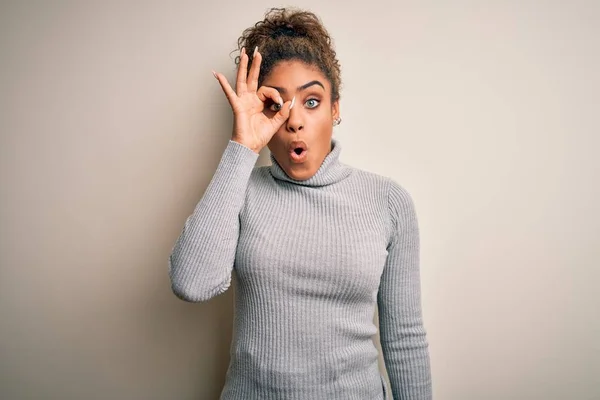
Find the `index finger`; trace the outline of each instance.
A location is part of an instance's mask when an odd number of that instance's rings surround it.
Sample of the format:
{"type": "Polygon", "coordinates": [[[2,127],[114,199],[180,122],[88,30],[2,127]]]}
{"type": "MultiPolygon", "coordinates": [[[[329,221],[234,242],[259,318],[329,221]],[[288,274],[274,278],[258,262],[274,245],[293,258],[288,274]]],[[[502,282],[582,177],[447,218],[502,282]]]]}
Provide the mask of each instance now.
{"type": "Polygon", "coordinates": [[[237,75],[236,90],[238,96],[246,92],[247,88],[246,82],[247,78],[247,73],[248,57],[245,50],[245,47],[243,47],[240,53],[240,61],[237,75]]]}
{"type": "Polygon", "coordinates": [[[258,50],[258,47],[256,47],[253,54],[252,65],[251,65],[247,83],[247,90],[252,92],[256,92],[258,88],[258,80],[260,71],[260,67],[262,59],[262,56],[258,50]]]}

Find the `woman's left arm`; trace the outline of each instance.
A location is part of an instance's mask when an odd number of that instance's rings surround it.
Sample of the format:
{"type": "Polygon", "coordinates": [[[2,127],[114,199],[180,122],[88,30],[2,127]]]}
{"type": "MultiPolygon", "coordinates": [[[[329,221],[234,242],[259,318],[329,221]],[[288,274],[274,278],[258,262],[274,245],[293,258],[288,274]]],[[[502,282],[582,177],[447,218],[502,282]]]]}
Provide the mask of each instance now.
{"type": "Polygon", "coordinates": [[[412,199],[408,192],[395,182],[390,180],[388,203],[391,219],[391,237],[388,246],[388,255],[381,279],[378,297],[378,306],[381,344],[386,367],[390,380],[394,400],[428,400],[432,398],[432,387],[428,343],[422,317],[419,256],[420,247],[417,217],[412,199]]]}

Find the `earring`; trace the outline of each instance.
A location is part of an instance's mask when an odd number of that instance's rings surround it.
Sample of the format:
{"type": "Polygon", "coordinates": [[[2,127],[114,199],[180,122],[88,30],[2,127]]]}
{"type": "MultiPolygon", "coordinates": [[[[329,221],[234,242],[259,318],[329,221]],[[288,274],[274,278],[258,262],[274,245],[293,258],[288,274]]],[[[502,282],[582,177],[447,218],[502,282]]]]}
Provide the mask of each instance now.
{"type": "Polygon", "coordinates": [[[338,117],[334,120],[333,125],[334,126],[338,126],[341,122],[342,121],[341,117],[338,117]]]}

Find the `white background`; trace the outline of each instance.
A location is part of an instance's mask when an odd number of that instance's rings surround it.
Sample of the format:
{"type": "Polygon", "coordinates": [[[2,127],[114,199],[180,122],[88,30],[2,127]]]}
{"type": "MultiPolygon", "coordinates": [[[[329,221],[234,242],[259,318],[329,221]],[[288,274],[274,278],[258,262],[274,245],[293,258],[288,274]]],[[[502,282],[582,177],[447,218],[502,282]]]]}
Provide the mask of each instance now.
{"type": "MultiPolygon", "coordinates": [[[[231,133],[231,112],[210,69],[234,76],[233,49],[242,30],[260,20],[272,3],[264,1],[12,1],[0,2],[0,399],[215,399],[219,395],[228,361],[232,312],[232,291],[205,304],[186,304],[171,294],[167,273],[167,258],[184,222],[206,188],[231,133]]],[[[423,305],[430,346],[435,400],[503,399],[585,400],[600,399],[600,295],[599,130],[600,98],[600,4],[596,1],[366,1],[325,2],[314,0],[297,3],[318,13],[334,37],[343,70],[342,121],[335,134],[343,145],[342,162],[391,177],[407,188],[415,200],[421,228],[423,305]]]]}

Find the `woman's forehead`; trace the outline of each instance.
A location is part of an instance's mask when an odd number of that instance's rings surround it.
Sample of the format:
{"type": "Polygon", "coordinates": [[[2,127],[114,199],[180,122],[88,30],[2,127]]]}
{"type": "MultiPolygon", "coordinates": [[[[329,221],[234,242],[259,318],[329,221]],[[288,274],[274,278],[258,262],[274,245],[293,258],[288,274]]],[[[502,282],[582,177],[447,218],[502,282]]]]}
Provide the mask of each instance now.
{"type": "Polygon", "coordinates": [[[295,92],[304,88],[302,87],[310,84],[310,87],[320,88],[328,93],[330,90],[330,83],[322,72],[318,67],[300,61],[292,60],[290,61],[282,61],[276,64],[264,80],[263,85],[267,86],[283,88],[287,91],[295,92]]]}

